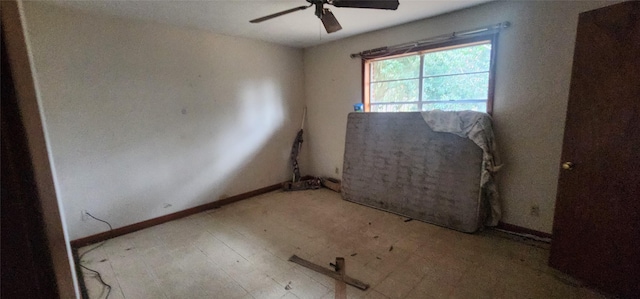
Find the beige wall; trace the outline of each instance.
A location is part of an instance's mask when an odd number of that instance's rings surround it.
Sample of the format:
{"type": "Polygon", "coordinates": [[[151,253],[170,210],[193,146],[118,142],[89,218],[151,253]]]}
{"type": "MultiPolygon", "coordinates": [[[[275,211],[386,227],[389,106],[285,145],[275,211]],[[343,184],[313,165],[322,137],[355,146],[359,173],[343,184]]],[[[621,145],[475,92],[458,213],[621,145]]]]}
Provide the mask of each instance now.
{"type": "Polygon", "coordinates": [[[310,161],[312,172],[317,175],[341,176],[343,160],[347,114],[353,109],[352,104],[361,102],[361,61],[349,58],[349,54],[377,47],[402,43],[510,20],[512,27],[503,31],[499,39],[494,110],[495,131],[504,166],[499,176],[499,181],[505,222],[544,232],[551,232],[561,149],[578,13],[607,5],[603,2],[575,1],[523,1],[518,2],[494,2],[456,12],[307,49],[304,54],[306,100],[309,111],[308,120],[308,140],[311,151],[310,161]],[[540,207],[540,217],[529,215],[532,204],[540,207]]]}
{"type": "Polygon", "coordinates": [[[55,176],[72,240],[105,230],[101,223],[81,220],[81,210],[87,210],[119,227],[170,213],[279,182],[289,178],[288,157],[291,141],[298,128],[305,97],[309,109],[302,160],[303,173],[341,177],[346,116],[361,98],[361,62],[348,54],[372,48],[415,40],[504,21],[513,22],[500,36],[494,111],[495,127],[504,167],[499,176],[505,222],[551,233],[557,179],[577,17],[580,12],[604,6],[605,2],[559,2],[495,2],[448,14],[311,48],[300,50],[271,44],[164,25],[91,15],[36,2],[25,2],[28,29],[35,65],[37,82],[51,145],[55,176]],[[540,217],[529,215],[531,205],[540,205],[540,217]]]}
{"type": "Polygon", "coordinates": [[[150,23],[92,15],[60,8],[39,2],[25,2],[27,27],[34,59],[37,80],[61,203],[64,208],[70,238],[75,239],[105,231],[107,226],[94,220],[82,221],[81,210],[87,210],[95,216],[110,222],[115,228],[146,220],[284,181],[290,177],[288,157],[293,138],[298,129],[304,103],[303,51],[267,43],[150,23]]]}

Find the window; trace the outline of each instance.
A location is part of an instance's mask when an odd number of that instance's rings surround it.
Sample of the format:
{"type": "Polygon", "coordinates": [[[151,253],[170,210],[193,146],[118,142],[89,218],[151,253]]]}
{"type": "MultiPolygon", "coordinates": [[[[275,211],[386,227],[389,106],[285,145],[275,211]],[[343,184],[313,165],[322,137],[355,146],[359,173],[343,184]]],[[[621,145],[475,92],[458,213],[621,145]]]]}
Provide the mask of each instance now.
{"type": "Polygon", "coordinates": [[[493,74],[494,40],[492,36],[453,43],[432,46],[427,49],[421,49],[407,54],[364,60],[364,97],[365,111],[378,112],[424,111],[439,109],[444,110],[471,110],[491,113],[493,89],[493,74]]]}

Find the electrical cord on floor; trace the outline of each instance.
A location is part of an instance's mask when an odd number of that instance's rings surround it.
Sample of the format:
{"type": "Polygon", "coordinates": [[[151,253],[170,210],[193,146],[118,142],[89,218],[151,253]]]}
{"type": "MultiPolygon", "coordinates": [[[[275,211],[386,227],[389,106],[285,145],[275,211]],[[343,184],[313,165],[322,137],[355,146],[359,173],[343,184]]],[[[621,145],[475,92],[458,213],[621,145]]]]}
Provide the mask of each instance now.
{"type": "Polygon", "coordinates": [[[108,225],[110,229],[110,231],[113,230],[113,229],[109,222],[105,221],[94,216],[89,213],[90,212],[85,211],[85,214],[96,220],[104,223],[108,225]]]}
{"type": "MultiPolygon", "coordinates": [[[[109,296],[112,288],[109,284],[104,281],[100,273],[100,272],[82,265],[82,258],[88,253],[102,246],[107,242],[105,241],[102,242],[96,246],[88,250],[81,255],[79,257],[80,267],[81,267],[86,270],[92,272],[97,278],[102,285],[107,288],[107,293],[105,297],[105,299],[107,299],[109,296]]],[[[111,225],[111,224],[106,221],[103,220],[96,217],[85,211],[85,214],[90,217],[96,220],[104,223],[108,225],[111,232],[113,229],[111,225]]]]}

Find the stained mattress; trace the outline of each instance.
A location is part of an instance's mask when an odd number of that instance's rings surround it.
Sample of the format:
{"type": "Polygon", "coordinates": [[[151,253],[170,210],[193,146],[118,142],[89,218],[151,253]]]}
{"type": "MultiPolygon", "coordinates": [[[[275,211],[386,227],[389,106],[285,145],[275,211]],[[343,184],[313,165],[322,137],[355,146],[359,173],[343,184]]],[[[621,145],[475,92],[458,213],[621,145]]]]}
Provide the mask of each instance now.
{"type": "Polygon", "coordinates": [[[427,124],[418,111],[404,113],[351,113],[348,117],[342,181],[342,195],[345,200],[384,210],[415,219],[469,233],[474,232],[481,228],[489,210],[488,204],[482,200],[480,186],[483,158],[483,150],[470,140],[450,133],[434,132],[427,124]]]}

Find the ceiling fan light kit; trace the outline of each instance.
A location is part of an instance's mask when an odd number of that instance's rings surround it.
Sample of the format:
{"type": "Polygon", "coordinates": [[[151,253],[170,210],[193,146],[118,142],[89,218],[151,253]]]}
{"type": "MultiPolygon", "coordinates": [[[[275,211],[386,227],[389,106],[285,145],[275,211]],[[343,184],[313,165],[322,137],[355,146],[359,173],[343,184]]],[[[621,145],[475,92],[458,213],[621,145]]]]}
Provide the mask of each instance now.
{"type": "Polygon", "coordinates": [[[395,10],[399,7],[399,0],[305,0],[311,4],[307,6],[301,6],[276,13],[259,18],[251,20],[250,23],[258,23],[300,10],[304,10],[314,5],[315,5],[315,14],[322,22],[328,34],[343,29],[333,14],[328,8],[324,8],[325,4],[334,6],[335,7],[358,8],[376,9],[395,10]]]}

